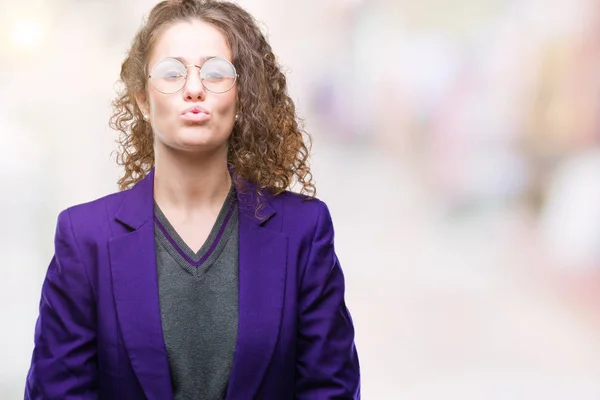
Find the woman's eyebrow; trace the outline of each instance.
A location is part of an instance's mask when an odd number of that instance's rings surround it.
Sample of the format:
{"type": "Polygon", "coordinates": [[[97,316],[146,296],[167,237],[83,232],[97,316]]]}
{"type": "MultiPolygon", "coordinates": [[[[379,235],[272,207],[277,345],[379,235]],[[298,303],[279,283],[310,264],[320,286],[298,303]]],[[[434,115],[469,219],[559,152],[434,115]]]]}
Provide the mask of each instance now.
{"type": "MultiPolygon", "coordinates": [[[[194,63],[189,63],[187,59],[183,57],[175,56],[177,57],[169,57],[177,60],[184,64],[185,65],[189,65],[194,63]]],[[[217,56],[202,56],[204,57],[200,57],[199,62],[200,63],[196,65],[201,65],[203,64],[209,59],[216,57],[217,56]]]]}

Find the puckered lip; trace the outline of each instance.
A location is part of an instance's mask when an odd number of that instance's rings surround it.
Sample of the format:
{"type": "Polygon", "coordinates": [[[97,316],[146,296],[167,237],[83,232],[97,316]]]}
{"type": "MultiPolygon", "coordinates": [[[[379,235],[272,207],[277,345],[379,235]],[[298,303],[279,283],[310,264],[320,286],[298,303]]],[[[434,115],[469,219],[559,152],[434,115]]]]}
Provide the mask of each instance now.
{"type": "Polygon", "coordinates": [[[187,113],[198,114],[204,114],[208,115],[210,114],[208,110],[207,110],[203,107],[199,105],[195,105],[185,109],[182,113],[182,115],[189,114],[187,113]]]}

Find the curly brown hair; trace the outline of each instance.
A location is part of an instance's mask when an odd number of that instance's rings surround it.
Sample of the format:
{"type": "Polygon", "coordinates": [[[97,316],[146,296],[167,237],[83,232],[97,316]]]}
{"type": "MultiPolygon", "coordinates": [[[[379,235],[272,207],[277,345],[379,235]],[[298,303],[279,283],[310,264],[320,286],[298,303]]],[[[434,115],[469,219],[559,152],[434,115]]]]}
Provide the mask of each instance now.
{"type": "Polygon", "coordinates": [[[136,94],[145,93],[147,88],[148,60],[152,47],[161,31],[170,24],[181,20],[198,19],[213,25],[224,34],[232,51],[234,64],[239,74],[237,100],[239,117],[228,140],[228,150],[227,161],[232,171],[233,183],[250,182],[260,194],[264,190],[274,194],[279,194],[298,182],[302,193],[314,198],[316,190],[308,163],[311,137],[304,131],[302,121],[296,116],[295,105],[287,93],[286,79],[277,62],[271,47],[252,16],[238,5],[214,0],[168,0],[157,3],[135,36],[121,68],[120,79],[121,86],[113,103],[114,112],[110,120],[110,127],[120,132],[118,140],[117,163],[124,167],[124,176],[117,181],[121,190],[128,189],[143,178],[154,166],[153,131],[136,102],[136,94]]]}

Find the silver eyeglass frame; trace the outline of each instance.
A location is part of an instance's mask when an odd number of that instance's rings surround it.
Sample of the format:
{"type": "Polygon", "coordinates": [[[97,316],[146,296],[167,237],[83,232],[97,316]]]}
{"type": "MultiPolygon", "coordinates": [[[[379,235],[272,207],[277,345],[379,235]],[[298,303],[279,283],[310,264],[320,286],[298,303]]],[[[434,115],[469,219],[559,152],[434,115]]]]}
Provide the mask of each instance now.
{"type": "Polygon", "coordinates": [[[171,92],[164,92],[157,88],[152,81],[152,74],[150,73],[147,78],[154,88],[159,92],[163,94],[174,94],[179,92],[187,85],[188,71],[188,67],[197,67],[200,71],[200,81],[203,87],[208,91],[212,93],[218,94],[222,94],[227,92],[232,89],[235,85],[239,77],[237,70],[233,64],[228,60],[224,58],[220,57],[213,57],[206,59],[202,65],[191,64],[187,65],[183,64],[180,60],[172,57],[166,57],[157,61],[150,70],[151,71],[161,62],[168,60],[172,60],[178,63],[184,67],[186,74],[184,78],[183,85],[177,91],[171,92]],[[222,60],[226,62],[231,65],[235,74],[232,84],[229,88],[223,91],[215,91],[211,90],[205,86],[203,80],[205,80],[201,76],[203,66],[208,62],[215,59],[222,60]]]}

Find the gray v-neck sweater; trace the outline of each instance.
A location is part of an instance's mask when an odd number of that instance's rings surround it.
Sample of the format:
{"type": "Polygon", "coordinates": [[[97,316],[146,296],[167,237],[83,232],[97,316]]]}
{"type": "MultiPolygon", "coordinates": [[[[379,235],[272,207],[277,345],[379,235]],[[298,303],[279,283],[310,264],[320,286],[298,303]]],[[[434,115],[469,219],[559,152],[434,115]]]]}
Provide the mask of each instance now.
{"type": "Polygon", "coordinates": [[[175,400],[213,400],[225,398],[236,345],[238,316],[238,212],[235,192],[232,188],[206,241],[198,253],[194,253],[179,236],[155,203],[155,236],[159,293],[163,333],[168,357],[175,400]]]}

